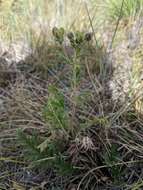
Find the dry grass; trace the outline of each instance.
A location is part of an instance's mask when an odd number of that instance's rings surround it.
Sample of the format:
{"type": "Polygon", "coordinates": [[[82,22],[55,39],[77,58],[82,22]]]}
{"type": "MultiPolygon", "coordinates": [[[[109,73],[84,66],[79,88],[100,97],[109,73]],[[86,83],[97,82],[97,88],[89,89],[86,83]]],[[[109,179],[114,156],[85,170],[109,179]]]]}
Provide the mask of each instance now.
{"type": "MultiPolygon", "coordinates": [[[[73,34],[76,36],[75,42],[61,45],[53,40],[49,30],[45,36],[45,28],[39,31],[33,31],[33,12],[37,10],[36,18],[47,19],[46,27],[50,25],[51,17],[55,17],[55,10],[52,0],[47,6],[46,1],[34,1],[34,0],[25,5],[20,4],[24,10],[16,13],[20,15],[9,15],[11,9],[12,1],[7,1],[2,5],[7,14],[3,15],[3,21],[8,21],[13,16],[15,25],[13,25],[14,31],[9,31],[10,23],[2,23],[2,30],[7,32],[7,37],[11,39],[23,37],[23,24],[27,24],[24,31],[30,39],[30,51],[19,61],[5,68],[0,74],[0,163],[1,170],[0,175],[0,189],[47,189],[51,190],[56,189],[80,190],[111,189],[120,189],[133,190],[142,188],[143,174],[142,165],[143,167],[143,120],[141,112],[142,104],[142,94],[139,93],[138,88],[142,88],[140,81],[142,67],[141,64],[141,57],[142,37],[139,41],[132,37],[133,32],[136,32],[136,37],[141,37],[140,22],[125,24],[125,21],[116,23],[115,30],[110,33],[111,37],[109,40],[110,44],[101,43],[94,32],[92,41],[81,42],[83,33],[73,34]],[[67,48],[72,49],[72,56],[67,54],[67,48]],[[41,6],[44,6],[45,11],[41,12],[41,6]],[[130,37],[125,33],[131,30],[130,37]],[[23,12],[25,15],[20,23],[20,21],[23,12]],[[132,47],[134,40],[136,46],[132,47]],[[46,40],[48,35],[51,40],[46,40]],[[132,85],[130,89],[128,83],[132,85]],[[121,44],[121,38],[124,42],[121,44]],[[75,43],[78,40],[79,45],[75,43]],[[34,8],[39,5],[38,9],[34,8]]],[[[79,29],[84,31],[89,25],[92,29],[92,21],[85,6],[76,1],[68,1],[68,6],[65,6],[66,20],[59,24],[64,26],[66,30],[65,36],[72,30],[79,29]],[[68,7],[72,7],[69,12],[68,7]],[[73,17],[73,21],[68,20],[73,17]]],[[[1,56],[4,61],[8,60],[6,55],[2,53],[1,56]]]]}
{"type": "MultiPolygon", "coordinates": [[[[2,1],[0,5],[1,11],[1,17],[0,26],[1,34],[1,38],[7,39],[11,41],[19,39],[23,39],[23,38],[31,42],[33,35],[40,36],[41,32],[45,34],[49,38],[51,37],[50,32],[51,28],[55,26],[61,26],[67,29],[71,29],[70,28],[78,30],[88,30],[89,26],[87,11],[83,2],[74,0],[75,1],[63,1],[63,3],[58,3],[58,1],[53,1],[49,0],[48,2],[43,0],[43,1],[36,0],[28,1],[21,2],[21,1],[8,0],[6,1],[2,1]]],[[[93,6],[91,9],[90,2],[89,0],[89,7],[90,13],[92,16],[92,10],[94,13],[93,6]]]]}

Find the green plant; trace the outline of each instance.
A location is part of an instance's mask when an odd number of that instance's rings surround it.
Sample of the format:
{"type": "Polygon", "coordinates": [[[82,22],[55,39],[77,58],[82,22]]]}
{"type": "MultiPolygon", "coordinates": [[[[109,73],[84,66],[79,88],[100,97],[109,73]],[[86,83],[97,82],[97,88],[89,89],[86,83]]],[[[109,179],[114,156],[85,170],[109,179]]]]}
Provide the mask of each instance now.
{"type": "Polygon", "coordinates": [[[57,170],[60,174],[64,175],[70,173],[72,173],[73,169],[73,167],[68,161],[67,157],[64,152],[65,151],[65,147],[67,146],[71,131],[70,126],[70,119],[68,114],[68,110],[66,109],[64,97],[62,93],[55,86],[51,86],[47,89],[49,90],[49,95],[47,103],[43,109],[43,118],[48,126],[49,137],[39,136],[33,133],[32,135],[27,135],[23,132],[19,130],[18,135],[20,141],[24,146],[24,150],[27,154],[29,160],[32,161],[32,165],[37,166],[51,167],[57,170]]]}
{"type": "Polygon", "coordinates": [[[61,147],[62,141],[56,141],[56,139],[52,139],[52,140],[45,138],[45,141],[43,138],[39,137],[33,133],[32,135],[28,135],[23,132],[24,131],[19,130],[18,133],[18,137],[21,145],[23,145],[25,154],[25,158],[27,158],[30,162],[32,167],[39,167],[50,168],[48,167],[55,169],[59,174],[63,175],[67,175],[72,174],[72,173],[74,170],[73,166],[69,163],[64,152],[61,147]],[[60,147],[59,145],[60,143],[60,147]]]}
{"type": "Polygon", "coordinates": [[[49,125],[50,132],[52,133],[52,131],[57,130],[62,130],[65,135],[67,135],[68,134],[70,129],[69,127],[70,125],[68,111],[65,105],[64,95],[61,93],[59,89],[54,86],[50,86],[48,89],[49,93],[48,101],[43,110],[43,117],[48,125],[49,125]]]}
{"type": "Polygon", "coordinates": [[[121,7],[123,2],[123,7],[122,12],[121,14],[123,18],[128,18],[133,16],[133,17],[137,15],[138,14],[140,14],[143,7],[143,0],[117,0],[119,1],[113,0],[105,0],[104,2],[105,7],[105,11],[106,15],[107,16],[113,20],[117,20],[117,19],[120,15],[121,7]]]}
{"type": "Polygon", "coordinates": [[[64,40],[64,34],[65,32],[63,27],[62,29],[62,27],[58,29],[57,27],[54,27],[52,31],[54,38],[55,36],[55,41],[57,41],[61,46],[64,40]]]}
{"type": "MultiPolygon", "coordinates": [[[[81,54],[83,49],[85,45],[91,41],[91,34],[85,34],[81,32],[76,32],[72,38],[69,38],[71,45],[75,52],[74,56],[69,60],[70,65],[72,69],[71,82],[71,88],[73,92],[72,101],[73,99],[74,104],[73,104],[71,116],[69,115],[69,111],[66,105],[64,95],[57,87],[53,85],[49,86],[48,90],[49,96],[48,94],[48,99],[44,107],[42,112],[42,116],[47,126],[47,129],[50,135],[49,137],[39,138],[34,135],[26,136],[22,131],[18,135],[23,143],[26,150],[30,157],[30,160],[32,160],[34,165],[45,165],[53,167],[61,173],[64,174],[72,171],[73,169],[72,165],[68,163],[67,158],[64,152],[65,148],[67,145],[70,138],[74,139],[77,129],[75,129],[73,124],[75,119],[76,106],[78,101],[76,93],[77,88],[80,81],[80,70],[81,72],[80,64],[81,54]]],[[[53,33],[55,40],[61,48],[63,43],[64,37],[64,33],[65,33],[63,28],[53,28],[53,33]]]]}
{"type": "Polygon", "coordinates": [[[117,146],[114,144],[112,144],[110,148],[108,150],[104,155],[104,161],[107,166],[108,166],[108,170],[109,170],[113,179],[115,183],[119,183],[121,175],[121,167],[117,165],[116,167],[116,164],[120,161],[119,157],[120,159],[119,151],[118,153],[117,146]],[[113,165],[115,166],[112,166],[113,165]]]}

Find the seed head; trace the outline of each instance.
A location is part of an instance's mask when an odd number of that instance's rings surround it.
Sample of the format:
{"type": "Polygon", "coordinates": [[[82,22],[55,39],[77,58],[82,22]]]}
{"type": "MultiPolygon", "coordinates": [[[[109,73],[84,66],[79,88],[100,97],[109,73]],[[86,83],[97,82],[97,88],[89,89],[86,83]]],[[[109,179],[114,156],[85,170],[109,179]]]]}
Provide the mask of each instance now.
{"type": "Polygon", "coordinates": [[[76,44],[80,45],[84,40],[83,33],[78,31],[75,33],[76,39],[76,44]]]}
{"type": "Polygon", "coordinates": [[[56,37],[58,34],[58,28],[57,27],[53,27],[52,32],[52,34],[56,37]]]}
{"type": "Polygon", "coordinates": [[[67,35],[68,39],[70,40],[74,40],[74,36],[73,32],[69,32],[67,35]]]}

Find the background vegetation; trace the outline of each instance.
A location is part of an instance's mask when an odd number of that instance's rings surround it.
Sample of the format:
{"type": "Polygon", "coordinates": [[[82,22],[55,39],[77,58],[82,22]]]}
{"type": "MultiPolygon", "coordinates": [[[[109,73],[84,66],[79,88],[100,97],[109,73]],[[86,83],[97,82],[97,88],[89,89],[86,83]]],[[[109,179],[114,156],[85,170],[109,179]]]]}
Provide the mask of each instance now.
{"type": "Polygon", "coordinates": [[[0,169],[0,189],[30,190],[37,189],[59,190],[63,189],[74,190],[119,189],[134,190],[143,188],[143,138],[142,77],[142,47],[143,41],[142,16],[143,0],[94,0],[84,1],[70,0],[66,1],[40,0],[16,0],[1,0],[0,5],[0,169]]]}

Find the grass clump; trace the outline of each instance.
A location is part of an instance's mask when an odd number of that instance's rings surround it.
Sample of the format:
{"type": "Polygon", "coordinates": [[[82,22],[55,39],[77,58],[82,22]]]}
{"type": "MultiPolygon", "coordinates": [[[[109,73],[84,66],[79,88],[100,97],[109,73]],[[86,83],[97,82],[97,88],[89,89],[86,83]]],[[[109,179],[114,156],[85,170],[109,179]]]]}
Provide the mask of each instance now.
{"type": "Polygon", "coordinates": [[[134,17],[134,18],[138,15],[142,14],[143,2],[142,0],[135,0],[137,1],[131,0],[117,0],[119,1],[113,0],[107,0],[103,3],[105,3],[105,10],[108,16],[111,20],[115,21],[120,17],[120,13],[123,19],[130,19],[130,17],[134,17]],[[122,11],[121,9],[122,6],[122,11]]]}

